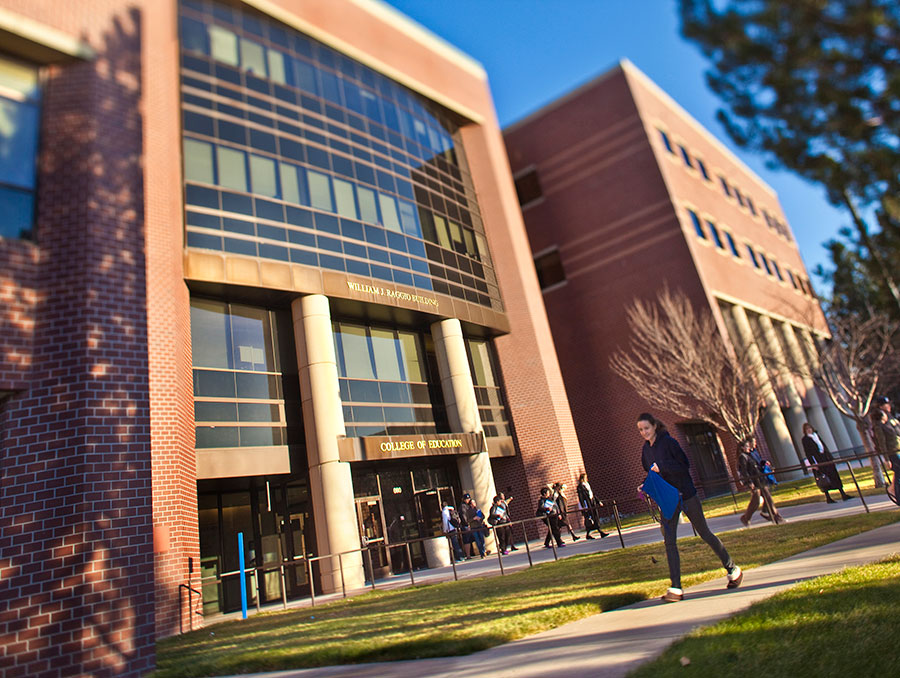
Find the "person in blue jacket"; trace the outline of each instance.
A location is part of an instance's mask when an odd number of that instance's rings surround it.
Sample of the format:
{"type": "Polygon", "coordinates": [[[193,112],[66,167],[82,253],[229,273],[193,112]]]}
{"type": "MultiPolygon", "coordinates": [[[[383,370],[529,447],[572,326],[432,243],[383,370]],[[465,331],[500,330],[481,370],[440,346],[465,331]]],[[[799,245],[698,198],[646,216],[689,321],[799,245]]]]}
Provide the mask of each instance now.
{"type": "Polygon", "coordinates": [[[682,510],[691,522],[696,532],[712,549],[721,561],[727,573],[727,589],[736,588],[742,583],[743,571],[733,561],[719,538],[709,529],[689,471],[689,460],[679,444],[668,432],[664,424],[649,413],[643,413],[638,416],[637,426],[640,434],[644,439],[641,462],[645,471],[658,473],[664,480],[675,487],[681,495],[681,504],[670,519],[659,516],[662,524],[671,585],[662,600],[666,602],[676,602],[684,599],[681,584],[680,558],[677,546],[677,527],[682,510]]]}

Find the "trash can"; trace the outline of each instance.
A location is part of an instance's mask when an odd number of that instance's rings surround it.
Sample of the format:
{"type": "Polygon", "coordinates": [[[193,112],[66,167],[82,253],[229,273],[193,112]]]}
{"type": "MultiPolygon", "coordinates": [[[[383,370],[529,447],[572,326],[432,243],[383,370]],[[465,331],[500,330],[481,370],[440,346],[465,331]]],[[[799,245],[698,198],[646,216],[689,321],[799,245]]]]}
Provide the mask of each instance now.
{"type": "Polygon", "coordinates": [[[448,539],[442,535],[422,542],[424,547],[427,565],[431,568],[447,567],[451,565],[450,554],[451,547],[448,539]]]}

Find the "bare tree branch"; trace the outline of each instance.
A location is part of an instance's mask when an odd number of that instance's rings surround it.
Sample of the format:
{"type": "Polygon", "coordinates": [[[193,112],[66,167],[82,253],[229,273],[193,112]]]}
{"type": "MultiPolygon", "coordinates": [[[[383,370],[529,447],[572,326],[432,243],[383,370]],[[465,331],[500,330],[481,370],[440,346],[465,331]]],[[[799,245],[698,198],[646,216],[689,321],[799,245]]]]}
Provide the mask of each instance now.
{"type": "Polygon", "coordinates": [[[673,292],[667,286],[658,294],[656,303],[635,299],[627,310],[631,338],[626,349],[618,349],[611,359],[611,368],[634,387],[638,394],[652,405],[688,419],[699,420],[726,431],[739,441],[753,434],[764,409],[764,398],[755,378],[757,366],[745,352],[735,352],[721,337],[712,314],[708,311],[696,312],[688,297],[680,290],[673,292]]]}

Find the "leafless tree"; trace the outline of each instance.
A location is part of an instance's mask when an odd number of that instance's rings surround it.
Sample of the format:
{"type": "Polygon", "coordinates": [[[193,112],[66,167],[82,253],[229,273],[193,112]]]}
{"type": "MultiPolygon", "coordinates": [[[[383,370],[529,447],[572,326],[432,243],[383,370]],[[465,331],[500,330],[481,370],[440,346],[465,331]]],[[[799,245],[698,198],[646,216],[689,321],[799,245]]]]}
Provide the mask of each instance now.
{"type": "Polygon", "coordinates": [[[738,442],[754,433],[765,406],[764,398],[755,376],[758,367],[746,352],[735,352],[728,342],[723,341],[713,316],[709,311],[696,311],[687,296],[680,290],[673,291],[664,286],[655,303],[635,299],[627,310],[629,327],[631,335],[627,348],[617,350],[610,360],[612,369],[635,388],[639,395],[652,405],[685,418],[703,421],[719,429],[728,431],[738,442]]]}
{"type": "MultiPolygon", "coordinates": [[[[836,408],[843,414],[854,420],[867,452],[871,455],[875,453],[868,416],[874,398],[883,384],[885,376],[893,366],[894,356],[893,339],[898,327],[886,316],[876,314],[863,319],[854,315],[844,316],[833,315],[828,318],[832,336],[831,340],[821,342],[817,345],[820,365],[814,367],[812,376],[817,385],[826,393],[836,408]]],[[[884,482],[879,462],[873,456],[871,461],[876,487],[882,487],[884,482]]]]}

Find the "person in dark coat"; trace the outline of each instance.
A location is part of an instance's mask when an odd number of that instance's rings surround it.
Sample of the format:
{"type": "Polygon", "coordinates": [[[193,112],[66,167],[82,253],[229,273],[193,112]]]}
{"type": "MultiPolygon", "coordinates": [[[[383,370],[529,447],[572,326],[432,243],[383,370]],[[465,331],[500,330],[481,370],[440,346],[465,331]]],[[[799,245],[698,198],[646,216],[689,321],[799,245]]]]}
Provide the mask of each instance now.
{"type": "Polygon", "coordinates": [[[598,531],[602,539],[609,534],[605,532],[599,527],[597,507],[603,506],[602,502],[595,498],[591,487],[587,479],[586,473],[582,472],[579,477],[579,481],[576,489],[579,506],[582,512],[583,520],[587,539],[595,539],[590,535],[591,531],[598,531]]]}
{"type": "Polygon", "coordinates": [[[827,503],[836,503],[828,493],[832,490],[838,490],[844,501],[854,498],[844,491],[841,479],[835,464],[827,463],[833,461],[833,457],[825,444],[819,437],[811,423],[805,422],[802,428],[804,434],[802,440],[805,455],[809,461],[815,476],[822,475],[828,479],[830,486],[828,490],[823,490],[827,503]]]}
{"type": "Polygon", "coordinates": [[[872,411],[871,415],[873,435],[877,452],[888,460],[893,476],[892,483],[895,498],[900,490],[900,479],[898,475],[900,471],[900,431],[896,426],[892,425],[889,411],[880,408],[872,411]]]}
{"type": "Polygon", "coordinates": [[[738,475],[741,482],[750,489],[751,495],[747,508],[740,518],[741,523],[745,526],[749,526],[751,518],[762,502],[761,516],[765,519],[780,524],[786,521],[777,510],[768,488],[768,481],[765,474],[762,457],[756,446],[756,438],[752,436],[742,441],[737,461],[738,475]]]}
{"type": "Polygon", "coordinates": [[[536,512],[536,517],[543,517],[548,527],[547,533],[544,544],[544,548],[552,548],[552,540],[555,539],[558,549],[565,546],[560,533],[559,522],[559,512],[551,487],[546,486],[541,489],[541,495],[536,512]]]}
{"type": "MultiPolygon", "coordinates": [[[[676,602],[684,599],[681,584],[680,557],[677,547],[677,530],[680,514],[683,511],[692,524],[696,532],[711,548],[719,558],[727,573],[727,589],[736,588],[741,584],[743,577],[742,569],[734,563],[721,541],[708,527],[689,469],[689,460],[679,444],[668,432],[664,424],[648,413],[642,413],[638,418],[637,427],[644,440],[641,458],[644,471],[657,473],[680,492],[681,504],[670,519],[660,516],[662,524],[671,585],[662,600],[666,602],[676,602]]],[[[638,488],[642,492],[643,485],[638,488]]]]}
{"type": "Polygon", "coordinates": [[[565,492],[568,486],[564,483],[557,482],[552,485],[554,501],[556,501],[559,513],[559,524],[566,527],[574,542],[580,539],[574,532],[567,518],[567,499],[565,492]]]}

